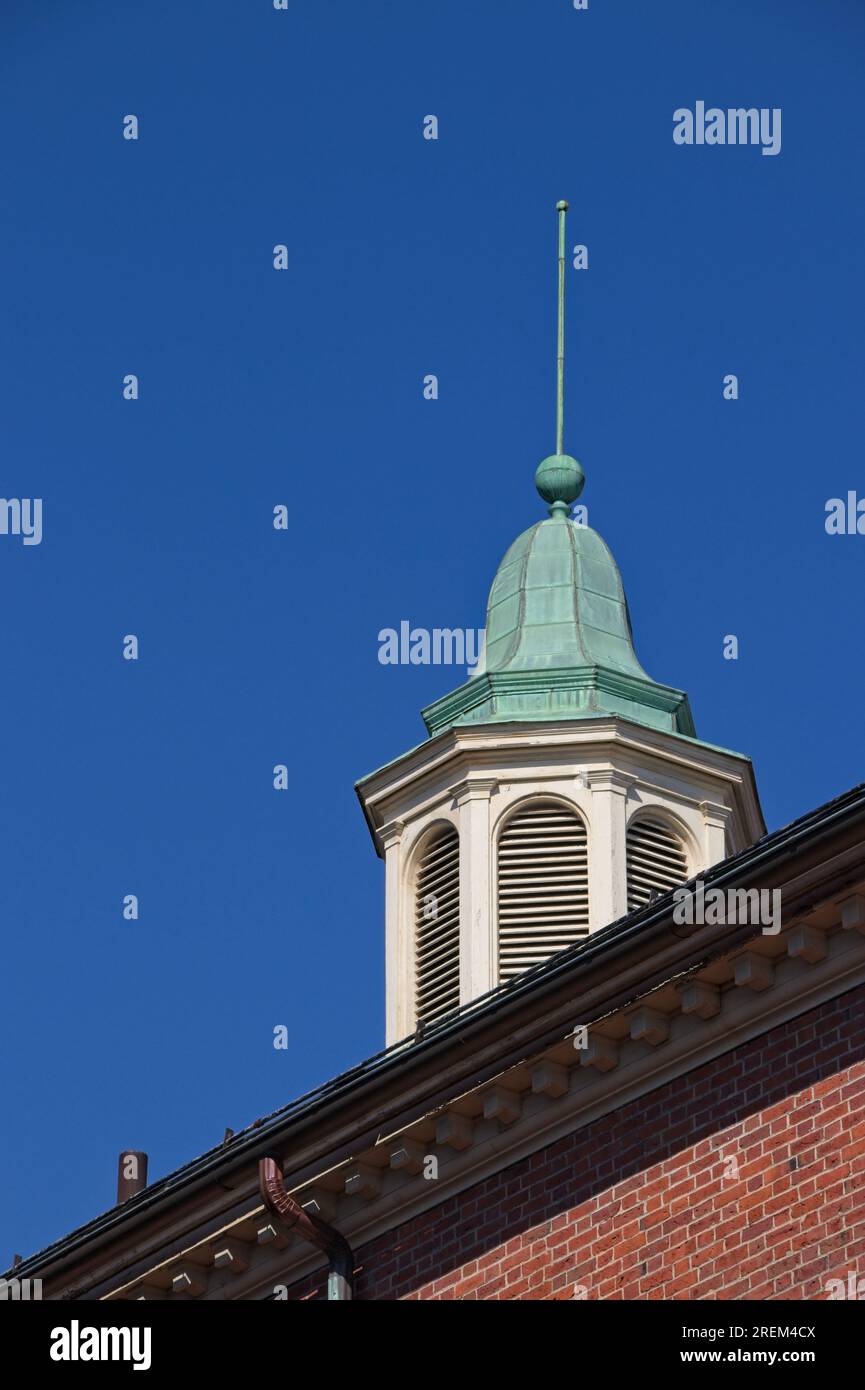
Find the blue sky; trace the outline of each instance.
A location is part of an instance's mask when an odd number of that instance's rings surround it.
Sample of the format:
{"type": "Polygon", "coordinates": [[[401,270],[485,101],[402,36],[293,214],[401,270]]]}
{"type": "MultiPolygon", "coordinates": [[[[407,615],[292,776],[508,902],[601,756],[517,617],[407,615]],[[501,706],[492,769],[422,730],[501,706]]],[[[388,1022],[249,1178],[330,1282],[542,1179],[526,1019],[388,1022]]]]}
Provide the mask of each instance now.
{"type": "Polygon", "coordinates": [[[145,1148],[155,1178],[383,1045],[383,881],[352,783],[424,738],[419,709],[461,682],[454,669],[380,665],[377,632],[393,625],[481,628],[488,587],[506,545],[543,513],[531,477],[553,445],[555,200],[570,199],[569,242],[589,246],[589,270],[568,272],[568,449],[584,463],[589,520],[611,545],[627,587],[639,656],[653,678],[688,690],[700,737],[753,756],[770,829],[862,780],[864,536],[826,536],[826,499],[865,489],[862,455],[863,189],[865,11],[857,0],[595,0],[581,13],[567,0],[288,0],[154,0],[136,5],[5,2],[0,20],[0,108],[6,153],[0,240],[4,308],[0,369],[3,496],[43,498],[43,543],[0,534],[3,635],[0,918],[4,961],[0,1266],[45,1244],[113,1204],[117,1152],[145,1148]],[[697,102],[782,109],[782,152],[673,144],[673,110],[697,102]],[[740,400],[722,400],[724,374],[739,375],[740,400]],[[125,633],[139,636],[140,660],[121,659],[125,633]],[[125,374],[140,376],[140,399],[122,400],[125,374]],[[273,790],[274,764],[288,764],[290,790],[273,790]],[[140,920],[123,921],[122,899],[139,896],[140,920]],[[726,633],[740,638],[738,662],[721,657],[726,633]],[[425,374],[439,376],[439,400],[422,399],[425,374]],[[438,115],[439,140],[422,139],[424,115],[438,115]],[[288,270],[272,269],[274,244],[288,246],[288,270]],[[140,118],[139,140],[121,138],[128,113],[140,118]],[[288,506],[288,530],[273,531],[274,505],[288,506]],[[288,1027],[288,1049],[271,1046],[277,1024],[288,1027]]]}

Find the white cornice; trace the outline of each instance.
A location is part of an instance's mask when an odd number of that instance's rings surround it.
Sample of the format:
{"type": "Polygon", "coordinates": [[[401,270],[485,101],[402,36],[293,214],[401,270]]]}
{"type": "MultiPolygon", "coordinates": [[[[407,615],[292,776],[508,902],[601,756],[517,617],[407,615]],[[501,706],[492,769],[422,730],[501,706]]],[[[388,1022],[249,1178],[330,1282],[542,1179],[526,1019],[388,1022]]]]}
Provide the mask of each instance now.
{"type": "Polygon", "coordinates": [[[618,717],[565,722],[510,725],[463,726],[443,732],[358,783],[358,794],[376,832],[387,817],[386,805],[395,806],[402,793],[410,791],[412,807],[425,805],[442,793],[442,788],[467,780],[469,772],[488,768],[492,777],[503,760],[509,764],[537,763],[540,750],[548,767],[557,760],[586,764],[588,751],[593,761],[610,758],[626,750],[670,768],[677,766],[688,779],[708,778],[705,790],[695,801],[706,800],[712,782],[725,784],[733,798],[750,842],[766,833],[749,758],[662,731],[651,730],[618,717]]]}

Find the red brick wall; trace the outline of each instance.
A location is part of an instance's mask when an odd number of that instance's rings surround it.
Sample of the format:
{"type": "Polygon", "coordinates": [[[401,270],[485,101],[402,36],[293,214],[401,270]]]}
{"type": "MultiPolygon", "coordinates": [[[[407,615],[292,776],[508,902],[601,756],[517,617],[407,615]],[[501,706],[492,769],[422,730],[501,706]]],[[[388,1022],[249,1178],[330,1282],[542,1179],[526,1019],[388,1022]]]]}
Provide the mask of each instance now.
{"type": "MultiPolygon", "coordinates": [[[[357,1251],[359,1299],[553,1299],[574,1297],[578,1285],[589,1299],[814,1298],[825,1292],[827,1279],[865,1272],[865,989],[857,989],[763,1035],[516,1163],[357,1251]]],[[[294,1298],[322,1297],[324,1280],[317,1276],[290,1291],[294,1298]]]]}

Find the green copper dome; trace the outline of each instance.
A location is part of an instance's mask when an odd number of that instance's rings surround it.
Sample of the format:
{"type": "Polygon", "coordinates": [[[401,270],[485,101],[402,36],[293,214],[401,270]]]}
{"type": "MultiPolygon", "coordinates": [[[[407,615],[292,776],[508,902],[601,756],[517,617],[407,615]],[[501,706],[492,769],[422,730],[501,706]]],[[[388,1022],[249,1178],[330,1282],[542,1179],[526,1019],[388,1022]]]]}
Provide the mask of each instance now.
{"type": "Polygon", "coordinates": [[[458,724],[568,719],[619,715],[655,728],[694,736],[694,728],[686,694],[651,680],[635,655],[627,603],[619,571],[607,545],[594,529],[576,524],[556,510],[550,520],[542,520],[521,534],[508,549],[495,576],[488,601],[485,652],[469,681],[422,712],[430,735],[458,724]]]}
{"type": "Polygon", "coordinates": [[[540,521],[518,537],[505,554],[492,585],[487,609],[485,671],[530,670],[602,665],[648,680],[634,653],[628,609],[620,575],[607,545],[595,531],[564,518],[540,521]]]}

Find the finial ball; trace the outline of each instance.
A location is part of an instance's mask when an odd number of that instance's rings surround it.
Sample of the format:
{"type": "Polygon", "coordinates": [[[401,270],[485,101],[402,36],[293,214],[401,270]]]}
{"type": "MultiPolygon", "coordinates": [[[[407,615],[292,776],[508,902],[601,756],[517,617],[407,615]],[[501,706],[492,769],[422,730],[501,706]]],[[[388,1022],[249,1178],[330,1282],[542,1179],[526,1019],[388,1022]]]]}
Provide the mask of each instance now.
{"type": "Polygon", "coordinates": [[[582,468],[577,460],[570,456],[557,454],[545,458],[536,470],[535,481],[536,488],[542,499],[551,505],[561,501],[569,505],[579,498],[584,486],[585,476],[582,468]]]}
{"type": "Polygon", "coordinates": [[[569,203],[565,200],[559,200],[556,206],[556,211],[567,211],[569,208],[569,203]]]}

